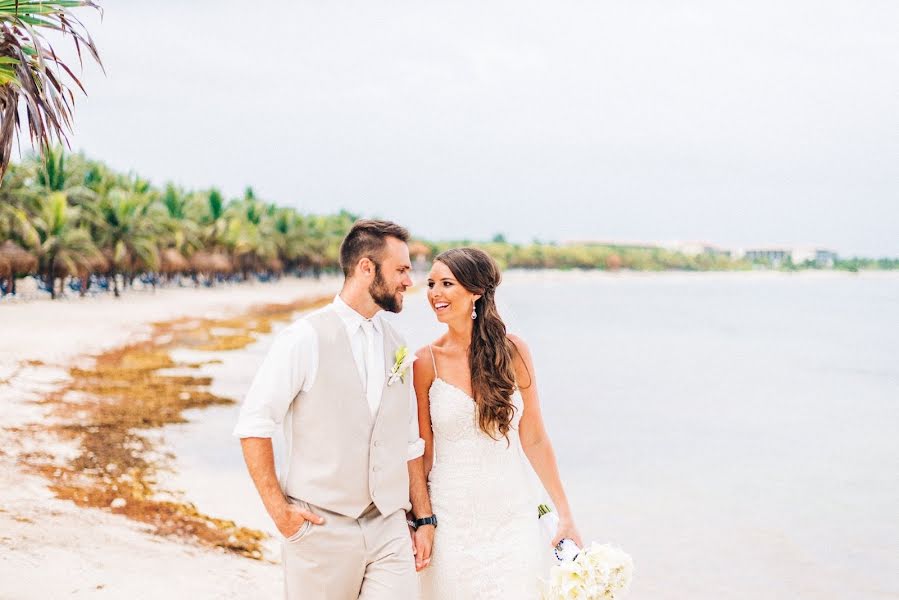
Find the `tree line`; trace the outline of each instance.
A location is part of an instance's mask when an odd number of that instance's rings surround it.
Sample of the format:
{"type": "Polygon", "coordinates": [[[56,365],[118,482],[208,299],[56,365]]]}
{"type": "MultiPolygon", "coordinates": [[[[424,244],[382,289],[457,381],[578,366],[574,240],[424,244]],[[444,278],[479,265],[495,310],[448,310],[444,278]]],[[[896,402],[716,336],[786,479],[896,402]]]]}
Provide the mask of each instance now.
{"type": "MultiPolygon", "coordinates": [[[[175,280],[180,284],[209,285],[228,280],[268,279],[288,273],[303,276],[338,270],[339,243],[358,216],[345,211],[334,214],[307,214],[260,199],[249,186],[241,197],[227,198],[216,187],[191,191],[170,183],[160,187],[135,174],[115,171],[102,162],[54,148],[10,166],[0,185],[0,292],[15,293],[17,279],[33,274],[53,298],[67,286],[82,294],[97,288],[117,294],[137,280],[156,286],[175,280]]],[[[467,245],[480,247],[493,255],[503,268],[674,270],[696,271],[750,269],[755,265],[720,253],[685,254],[661,248],[599,244],[510,243],[498,235],[491,241],[461,240],[437,242],[417,239],[409,248],[420,265],[448,247],[467,245]]],[[[836,269],[897,268],[899,261],[891,259],[848,259],[837,262],[836,269]]]]}

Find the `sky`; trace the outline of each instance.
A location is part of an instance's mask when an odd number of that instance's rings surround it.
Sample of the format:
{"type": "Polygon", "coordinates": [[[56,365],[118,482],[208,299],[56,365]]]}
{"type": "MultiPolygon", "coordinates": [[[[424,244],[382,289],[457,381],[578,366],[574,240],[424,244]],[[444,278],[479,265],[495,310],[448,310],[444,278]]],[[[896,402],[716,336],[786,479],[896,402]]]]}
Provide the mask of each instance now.
{"type": "Polygon", "coordinates": [[[899,255],[899,2],[858,0],[701,1],[689,0],[455,2],[241,2],[197,0],[101,0],[105,16],[83,15],[104,59],[106,74],[87,62],[83,74],[89,96],[77,99],[72,146],[119,169],[133,170],[159,184],[170,180],[189,188],[216,186],[235,196],[250,184],[261,198],[309,212],[349,211],[401,221],[417,235],[432,239],[484,239],[503,232],[509,240],[706,241],[736,248],[767,244],[814,244],[846,255],[899,255]]]}

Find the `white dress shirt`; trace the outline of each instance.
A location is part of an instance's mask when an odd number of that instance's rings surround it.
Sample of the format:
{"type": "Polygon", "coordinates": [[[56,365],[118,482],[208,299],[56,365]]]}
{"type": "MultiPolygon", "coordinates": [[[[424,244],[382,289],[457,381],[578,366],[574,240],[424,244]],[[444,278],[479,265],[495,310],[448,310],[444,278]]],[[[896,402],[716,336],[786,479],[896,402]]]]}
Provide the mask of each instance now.
{"type": "Polygon", "coordinates": [[[386,377],[386,370],[384,352],[383,325],[380,318],[380,314],[376,314],[371,320],[367,319],[347,305],[338,295],[331,306],[345,324],[353,355],[359,374],[362,387],[365,391],[370,410],[373,418],[377,414],[386,377]],[[366,328],[371,332],[372,340],[368,339],[366,328]]]}
{"type": "MultiPolygon", "coordinates": [[[[277,335],[268,353],[256,374],[244,400],[234,435],[241,438],[254,437],[272,437],[278,427],[284,427],[285,434],[289,434],[291,406],[298,393],[311,389],[317,373],[319,358],[317,333],[305,319],[298,319],[277,335]]],[[[377,414],[387,373],[384,354],[383,324],[380,313],[367,320],[337,296],[331,304],[320,310],[333,310],[345,324],[358,374],[373,416],[377,414]],[[369,328],[365,321],[370,321],[373,338],[372,345],[375,351],[371,352],[364,328],[369,328]]],[[[408,441],[408,461],[424,455],[424,442],[419,436],[416,399],[411,384],[410,388],[410,415],[408,441]]]]}

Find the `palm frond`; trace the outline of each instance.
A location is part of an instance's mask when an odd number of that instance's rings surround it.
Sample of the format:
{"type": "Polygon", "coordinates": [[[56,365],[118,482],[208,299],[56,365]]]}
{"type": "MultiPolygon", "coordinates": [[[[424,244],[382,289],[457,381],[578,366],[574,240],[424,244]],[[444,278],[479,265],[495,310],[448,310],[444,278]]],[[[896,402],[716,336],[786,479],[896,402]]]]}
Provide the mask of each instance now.
{"type": "Polygon", "coordinates": [[[78,57],[79,64],[83,64],[82,49],[86,50],[98,65],[103,68],[96,46],[82,22],[73,14],[72,9],[86,7],[102,12],[98,4],[89,0],[25,1],[0,0],[0,182],[8,166],[11,155],[13,139],[21,126],[20,103],[24,108],[31,143],[43,153],[56,142],[69,144],[66,132],[71,132],[74,101],[74,88],[86,92],[80,80],[56,52],[44,34],[49,31],[55,32],[74,44],[78,57]]]}

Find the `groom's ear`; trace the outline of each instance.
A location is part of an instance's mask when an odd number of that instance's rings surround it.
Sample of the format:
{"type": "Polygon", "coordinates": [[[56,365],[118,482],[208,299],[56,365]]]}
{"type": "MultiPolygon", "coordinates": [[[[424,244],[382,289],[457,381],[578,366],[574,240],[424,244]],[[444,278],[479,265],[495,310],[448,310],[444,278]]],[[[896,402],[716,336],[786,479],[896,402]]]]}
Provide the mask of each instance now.
{"type": "Polygon", "coordinates": [[[367,276],[373,274],[375,270],[375,265],[373,261],[369,257],[365,256],[360,259],[357,263],[356,268],[356,273],[362,276],[367,276]]]}

